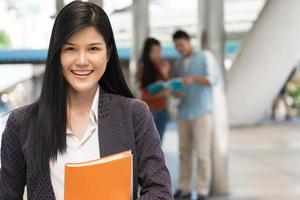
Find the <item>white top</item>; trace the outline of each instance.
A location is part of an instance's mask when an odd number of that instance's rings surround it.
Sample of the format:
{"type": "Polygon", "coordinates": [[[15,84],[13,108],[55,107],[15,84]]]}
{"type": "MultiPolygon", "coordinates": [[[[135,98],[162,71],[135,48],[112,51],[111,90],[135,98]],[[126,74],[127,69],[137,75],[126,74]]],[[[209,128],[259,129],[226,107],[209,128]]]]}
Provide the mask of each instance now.
{"type": "Polygon", "coordinates": [[[212,52],[207,50],[204,50],[204,55],[206,60],[207,70],[208,74],[207,77],[206,77],[211,85],[216,85],[218,81],[218,79],[221,79],[222,77],[221,75],[220,77],[220,72],[217,70],[220,68],[216,59],[212,52]]]}
{"type": "Polygon", "coordinates": [[[191,56],[189,56],[185,58],[184,59],[183,63],[184,62],[183,64],[185,72],[187,71],[189,64],[190,66],[191,56]]]}
{"type": "Polygon", "coordinates": [[[63,155],[58,153],[57,161],[53,162],[50,161],[50,174],[52,185],[56,199],[57,200],[64,200],[64,179],[65,163],[71,163],[84,162],[100,158],[100,153],[98,137],[98,107],[99,89],[99,85],[94,97],[93,102],[90,113],[91,122],[85,132],[83,136],[80,140],[74,135],[71,130],[67,129],[66,143],[67,143],[66,151],[63,155]]]}

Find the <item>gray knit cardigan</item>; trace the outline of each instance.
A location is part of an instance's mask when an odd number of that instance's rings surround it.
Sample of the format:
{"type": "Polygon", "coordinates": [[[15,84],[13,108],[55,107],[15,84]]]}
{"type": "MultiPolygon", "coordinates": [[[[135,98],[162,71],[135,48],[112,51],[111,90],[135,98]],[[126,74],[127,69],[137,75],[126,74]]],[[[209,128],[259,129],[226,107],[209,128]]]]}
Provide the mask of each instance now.
{"type": "MultiPolygon", "coordinates": [[[[160,146],[160,140],[151,115],[146,104],[140,100],[107,93],[100,89],[98,110],[99,144],[101,157],[127,150],[131,150],[133,154],[133,199],[146,200],[155,200],[157,199],[172,200],[170,175],[166,166],[163,153],[160,146]],[[142,187],[138,195],[138,185],[142,187]]],[[[28,200],[55,200],[55,198],[49,174],[36,174],[32,169],[31,165],[28,161],[26,154],[26,143],[28,135],[28,128],[25,124],[28,115],[32,108],[32,104],[17,109],[11,112],[2,136],[1,155],[0,186],[0,200],[21,200],[23,196],[25,186],[27,186],[27,196],[28,200]]]]}

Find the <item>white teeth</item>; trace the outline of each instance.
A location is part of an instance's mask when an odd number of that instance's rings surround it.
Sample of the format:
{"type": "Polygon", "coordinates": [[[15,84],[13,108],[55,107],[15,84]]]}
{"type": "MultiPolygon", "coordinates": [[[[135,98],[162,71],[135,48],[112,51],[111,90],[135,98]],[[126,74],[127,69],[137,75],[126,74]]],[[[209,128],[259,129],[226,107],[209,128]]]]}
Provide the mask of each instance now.
{"type": "Polygon", "coordinates": [[[72,70],[70,71],[76,75],[84,76],[87,75],[91,74],[93,71],[94,70],[72,70]]]}

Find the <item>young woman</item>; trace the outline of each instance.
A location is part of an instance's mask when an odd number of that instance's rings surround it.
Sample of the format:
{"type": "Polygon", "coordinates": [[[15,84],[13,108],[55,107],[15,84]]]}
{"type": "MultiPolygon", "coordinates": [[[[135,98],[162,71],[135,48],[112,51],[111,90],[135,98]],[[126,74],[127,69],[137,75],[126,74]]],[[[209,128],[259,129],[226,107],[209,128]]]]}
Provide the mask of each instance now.
{"type": "Polygon", "coordinates": [[[153,38],[147,38],[145,41],[142,54],[140,61],[140,65],[138,68],[138,77],[141,84],[141,99],[147,103],[153,116],[154,120],[160,136],[162,141],[165,128],[168,120],[167,103],[167,96],[169,95],[169,91],[166,89],[154,94],[148,93],[147,86],[152,83],[159,81],[167,81],[170,77],[170,66],[168,62],[162,60],[161,55],[161,49],[160,42],[153,38]]]}
{"type": "Polygon", "coordinates": [[[0,188],[0,200],[17,199],[22,199],[25,184],[27,188],[27,200],[62,200],[64,195],[64,164],[71,162],[82,162],[92,160],[126,150],[131,150],[133,154],[133,199],[172,199],[170,185],[170,178],[160,146],[160,141],[148,107],[140,101],[135,99],[128,88],[122,75],[113,33],[108,17],[102,9],[94,4],[86,2],[74,1],[63,8],[56,18],[51,36],[45,73],[40,97],[35,103],[12,111],[7,122],[2,138],[1,155],[0,188]],[[142,187],[138,195],[138,183],[142,187]]]}

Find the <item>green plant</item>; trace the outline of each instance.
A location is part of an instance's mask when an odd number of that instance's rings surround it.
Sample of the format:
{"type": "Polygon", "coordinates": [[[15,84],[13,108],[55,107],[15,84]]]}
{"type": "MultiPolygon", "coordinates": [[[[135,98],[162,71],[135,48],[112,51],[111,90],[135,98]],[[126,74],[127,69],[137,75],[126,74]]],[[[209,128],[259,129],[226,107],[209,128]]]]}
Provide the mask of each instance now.
{"type": "Polygon", "coordinates": [[[288,95],[292,97],[294,102],[293,104],[294,104],[293,106],[298,109],[300,109],[300,84],[291,83],[289,84],[288,85],[288,95]]]}
{"type": "Polygon", "coordinates": [[[0,47],[8,47],[10,44],[10,40],[8,36],[5,32],[6,31],[0,30],[0,47]]]}

